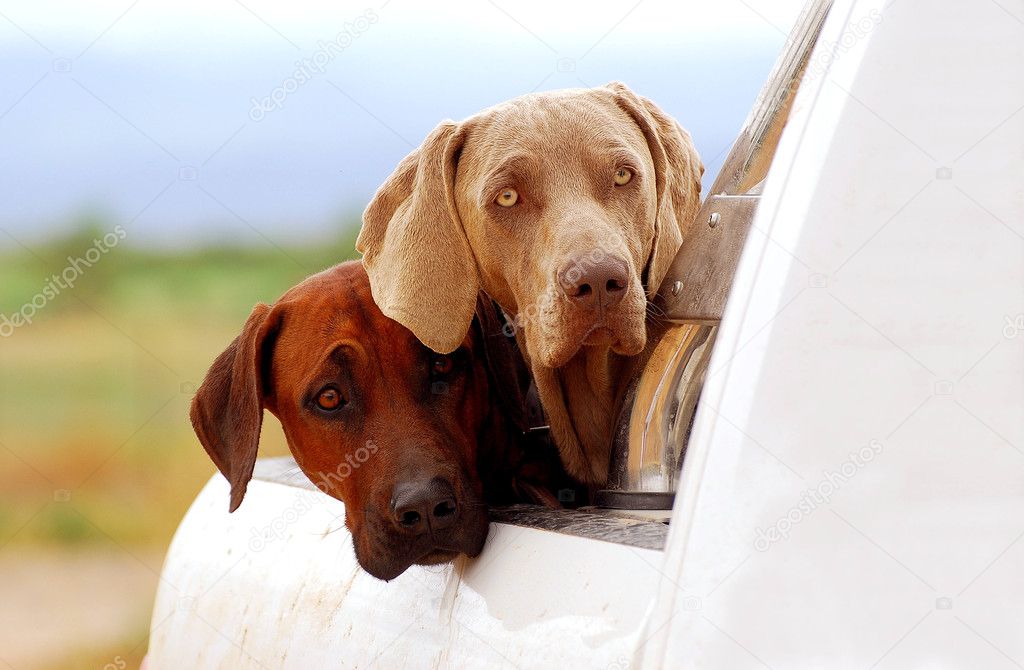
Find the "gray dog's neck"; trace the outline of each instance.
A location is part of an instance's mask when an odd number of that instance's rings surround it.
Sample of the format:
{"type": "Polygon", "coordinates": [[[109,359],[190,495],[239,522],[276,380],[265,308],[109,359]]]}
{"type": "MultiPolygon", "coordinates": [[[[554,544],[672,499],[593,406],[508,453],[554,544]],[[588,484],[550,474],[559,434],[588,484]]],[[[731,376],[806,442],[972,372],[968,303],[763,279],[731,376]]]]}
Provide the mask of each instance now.
{"type": "MultiPolygon", "coordinates": [[[[538,366],[524,353],[533,374],[541,401],[550,425],[551,433],[569,474],[589,485],[604,485],[607,480],[616,420],[620,413],[624,392],[632,379],[644,368],[665,328],[665,323],[647,319],[647,343],[640,355],[627,357],[615,353],[608,347],[583,347],[565,366],[555,369],[538,366]]],[[[525,352],[525,341],[519,339],[520,349],[525,352]]]]}
{"type": "Polygon", "coordinates": [[[612,352],[609,347],[584,347],[565,365],[556,369],[543,367],[530,362],[542,404],[547,415],[552,435],[569,473],[586,484],[603,485],[607,478],[619,385],[624,367],[630,360],[612,352]]]}

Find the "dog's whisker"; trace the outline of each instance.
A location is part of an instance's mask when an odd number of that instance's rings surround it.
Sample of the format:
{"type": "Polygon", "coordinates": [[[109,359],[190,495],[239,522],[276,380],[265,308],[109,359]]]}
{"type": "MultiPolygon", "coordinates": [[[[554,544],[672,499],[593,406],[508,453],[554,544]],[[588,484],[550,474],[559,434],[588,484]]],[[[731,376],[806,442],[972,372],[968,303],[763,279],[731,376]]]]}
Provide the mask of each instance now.
{"type": "Polygon", "coordinates": [[[663,307],[653,302],[648,302],[646,306],[645,313],[647,319],[657,324],[660,324],[666,321],[666,313],[663,307]]]}
{"type": "Polygon", "coordinates": [[[331,534],[337,532],[346,528],[345,523],[345,514],[344,513],[337,515],[332,519],[331,524],[332,525],[340,520],[341,522],[340,526],[335,528],[331,528],[324,534],[331,534]]]}
{"type": "Polygon", "coordinates": [[[305,475],[300,471],[295,471],[293,472],[286,472],[281,475],[284,480],[291,482],[301,480],[305,475]]]}
{"type": "Polygon", "coordinates": [[[664,308],[660,305],[654,302],[646,302],[646,314],[651,315],[664,316],[665,312],[664,308]]]}

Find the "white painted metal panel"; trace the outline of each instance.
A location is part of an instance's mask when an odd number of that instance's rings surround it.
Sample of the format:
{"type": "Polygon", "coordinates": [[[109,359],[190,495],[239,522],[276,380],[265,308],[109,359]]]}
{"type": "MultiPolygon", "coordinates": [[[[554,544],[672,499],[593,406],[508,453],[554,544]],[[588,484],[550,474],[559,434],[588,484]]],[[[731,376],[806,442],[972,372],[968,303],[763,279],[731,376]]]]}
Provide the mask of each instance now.
{"type": "Polygon", "coordinates": [[[763,200],[734,285],[689,450],[666,551],[666,576],[647,630],[653,639],[636,654],[645,667],[745,668],[750,667],[1022,667],[1024,657],[1024,319],[1024,1],[852,0],[834,4],[764,188],[763,200]]]}
{"type": "Polygon", "coordinates": [[[180,526],[167,557],[154,611],[147,670],[190,668],[380,668],[626,667],[654,598],[662,557],[660,552],[509,525],[494,524],[484,554],[453,567],[413,567],[389,584],[377,580],[358,568],[343,520],[343,504],[316,491],[254,479],[238,512],[227,514],[228,486],[217,474],[200,494],[180,526]]]}

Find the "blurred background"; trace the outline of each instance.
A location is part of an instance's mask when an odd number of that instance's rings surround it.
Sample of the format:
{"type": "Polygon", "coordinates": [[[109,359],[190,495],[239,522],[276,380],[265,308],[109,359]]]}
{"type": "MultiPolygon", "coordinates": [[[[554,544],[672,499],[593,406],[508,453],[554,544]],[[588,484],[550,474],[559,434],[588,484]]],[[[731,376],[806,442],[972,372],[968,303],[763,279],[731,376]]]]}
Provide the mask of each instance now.
{"type": "MultiPolygon", "coordinates": [[[[364,205],[393,167],[443,118],[458,119],[505,99],[533,91],[604,84],[617,79],[652,99],[690,130],[706,164],[705,185],[710,185],[803,4],[798,0],[627,0],[623,2],[273,2],[261,0],[123,0],[0,2],[0,668],[135,668],[145,653],[150,611],[164,551],[191,500],[215,470],[191,432],[186,408],[207,367],[236,334],[256,301],[269,302],[307,275],[354,255],[353,244],[364,205]]],[[[260,453],[287,453],[277,422],[268,414],[260,453]]]]}

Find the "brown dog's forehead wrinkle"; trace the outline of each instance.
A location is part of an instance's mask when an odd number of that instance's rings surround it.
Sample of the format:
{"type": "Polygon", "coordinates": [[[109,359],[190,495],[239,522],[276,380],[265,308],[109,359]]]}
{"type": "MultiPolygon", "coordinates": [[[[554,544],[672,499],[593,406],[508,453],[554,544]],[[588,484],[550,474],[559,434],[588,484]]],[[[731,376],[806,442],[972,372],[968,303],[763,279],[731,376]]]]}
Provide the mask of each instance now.
{"type": "Polygon", "coordinates": [[[346,263],[313,276],[286,292],[278,302],[288,302],[287,318],[280,333],[274,363],[275,368],[292,374],[275,374],[275,391],[298,399],[308,391],[307,385],[311,384],[331,366],[332,353],[340,346],[349,354],[345,357],[352,363],[352,381],[360,387],[384,374],[381,348],[396,349],[387,345],[397,342],[407,343],[408,331],[383,315],[373,302],[368,280],[358,263],[346,263]],[[290,380],[289,388],[281,388],[280,384],[282,380],[290,380]],[[370,338],[376,346],[368,346],[370,338]]]}
{"type": "Polygon", "coordinates": [[[359,337],[360,319],[350,311],[341,311],[293,309],[281,330],[275,352],[275,366],[304,372],[297,377],[305,380],[309,374],[323,367],[338,347],[345,347],[353,351],[358,359],[367,356],[359,337]]]}

